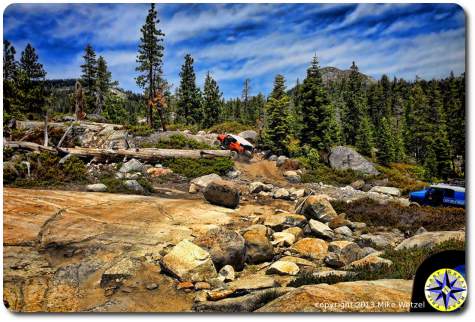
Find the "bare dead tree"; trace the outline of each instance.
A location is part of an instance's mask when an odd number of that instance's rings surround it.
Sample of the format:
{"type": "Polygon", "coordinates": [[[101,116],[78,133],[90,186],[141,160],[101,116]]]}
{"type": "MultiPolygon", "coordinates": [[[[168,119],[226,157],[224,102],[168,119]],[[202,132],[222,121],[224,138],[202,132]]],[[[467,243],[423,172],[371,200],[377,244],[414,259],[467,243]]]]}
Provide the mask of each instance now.
{"type": "Polygon", "coordinates": [[[85,103],[84,92],[82,86],[79,81],[76,81],[75,88],[75,116],[77,121],[83,120],[85,117],[86,113],[84,112],[85,110],[85,103]]]}

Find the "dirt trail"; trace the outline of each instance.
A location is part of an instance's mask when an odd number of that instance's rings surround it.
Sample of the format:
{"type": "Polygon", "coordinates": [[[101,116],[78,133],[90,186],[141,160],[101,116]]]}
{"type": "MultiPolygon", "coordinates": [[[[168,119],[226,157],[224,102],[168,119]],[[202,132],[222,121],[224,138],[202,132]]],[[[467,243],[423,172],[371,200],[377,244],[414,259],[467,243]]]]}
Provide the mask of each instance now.
{"type": "Polygon", "coordinates": [[[281,186],[287,186],[288,184],[287,180],[283,177],[282,172],[276,165],[276,161],[262,160],[258,160],[253,159],[249,163],[241,162],[236,162],[235,165],[238,170],[241,171],[243,178],[248,179],[252,181],[261,181],[265,183],[270,183],[281,186]]]}

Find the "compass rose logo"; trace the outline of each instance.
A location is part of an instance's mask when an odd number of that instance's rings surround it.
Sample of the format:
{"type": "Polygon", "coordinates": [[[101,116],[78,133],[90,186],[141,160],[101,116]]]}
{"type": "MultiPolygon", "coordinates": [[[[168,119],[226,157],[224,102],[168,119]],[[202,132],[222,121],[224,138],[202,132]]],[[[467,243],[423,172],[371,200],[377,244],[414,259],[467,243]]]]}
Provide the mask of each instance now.
{"type": "Polygon", "coordinates": [[[467,285],[465,279],[458,271],[447,268],[440,269],[431,274],[427,280],[425,286],[425,296],[430,305],[437,310],[446,312],[455,310],[461,307],[465,301],[467,296],[467,285]]]}

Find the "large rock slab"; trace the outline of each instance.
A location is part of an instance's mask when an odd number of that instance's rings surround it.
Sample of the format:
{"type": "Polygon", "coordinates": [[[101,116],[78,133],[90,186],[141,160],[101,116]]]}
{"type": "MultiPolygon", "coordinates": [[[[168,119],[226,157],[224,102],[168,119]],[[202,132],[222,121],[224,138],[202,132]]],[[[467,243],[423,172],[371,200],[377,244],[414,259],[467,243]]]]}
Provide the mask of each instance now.
{"type": "Polygon", "coordinates": [[[119,171],[119,172],[123,173],[136,172],[140,172],[142,171],[144,166],[143,165],[141,162],[133,158],[122,165],[119,171]]]}
{"type": "Polygon", "coordinates": [[[273,241],[272,242],[273,245],[284,246],[290,246],[294,244],[296,239],[295,235],[291,233],[287,232],[275,232],[272,236],[273,241]]]}
{"type": "Polygon", "coordinates": [[[349,147],[341,146],[332,147],[328,158],[331,168],[338,170],[345,170],[349,169],[361,172],[365,174],[372,175],[378,175],[379,173],[371,162],[367,160],[360,154],[353,149],[349,147]]]}
{"type": "Polygon", "coordinates": [[[258,312],[359,312],[409,312],[412,288],[412,281],[408,280],[392,279],[382,279],[384,280],[366,281],[346,282],[329,285],[328,284],[306,285],[293,290],[269,303],[256,311],[258,312]]]}
{"type": "Polygon", "coordinates": [[[428,232],[413,236],[401,242],[396,248],[396,250],[407,249],[417,247],[415,248],[431,247],[449,240],[456,240],[465,241],[465,232],[461,231],[439,231],[437,232],[428,232]]]}
{"type": "Polygon", "coordinates": [[[302,201],[296,208],[296,213],[304,215],[308,218],[314,219],[325,223],[330,222],[337,217],[337,214],[333,208],[329,201],[329,197],[325,195],[311,195],[302,201]]]}
{"type": "Polygon", "coordinates": [[[368,255],[368,256],[353,262],[346,267],[348,269],[362,269],[370,271],[377,271],[385,267],[389,267],[393,264],[391,260],[385,259],[375,255],[368,255]]]}
{"type": "Polygon", "coordinates": [[[267,269],[266,274],[290,275],[294,276],[298,274],[299,272],[299,268],[297,264],[293,262],[280,260],[276,262],[275,262],[267,269]]]}
{"type": "Polygon", "coordinates": [[[374,247],[378,249],[382,249],[390,246],[393,247],[398,244],[397,243],[397,236],[391,233],[381,233],[377,234],[363,234],[358,238],[357,242],[360,246],[365,247],[374,247]]]}
{"type": "Polygon", "coordinates": [[[230,265],[239,271],[243,268],[246,252],[245,239],[237,232],[221,227],[209,230],[203,235],[194,240],[194,243],[206,250],[211,254],[211,257],[216,268],[219,269],[226,265],[230,265]]]}
{"type": "Polygon", "coordinates": [[[356,243],[342,240],[343,241],[336,241],[329,243],[328,247],[329,255],[325,258],[325,262],[330,266],[339,268],[365,257],[366,254],[356,243]]]}
{"type": "Polygon", "coordinates": [[[107,186],[105,184],[101,183],[98,183],[94,184],[90,184],[86,186],[87,191],[96,192],[106,192],[107,190],[107,186]]]}
{"type": "Polygon", "coordinates": [[[320,238],[332,240],[334,237],[334,233],[333,231],[328,225],[310,218],[309,225],[309,226],[312,232],[315,236],[320,238]]]}
{"type": "Polygon", "coordinates": [[[252,312],[274,299],[285,294],[294,288],[282,287],[276,287],[267,289],[259,290],[247,295],[236,297],[223,299],[218,301],[208,301],[195,303],[193,306],[193,311],[202,312],[227,312],[231,313],[240,312],[252,312]]]}
{"type": "Polygon", "coordinates": [[[264,217],[264,225],[269,227],[277,231],[292,227],[303,227],[307,224],[307,220],[305,216],[296,214],[288,213],[275,213],[277,214],[268,215],[264,217]]]}
{"type": "Polygon", "coordinates": [[[221,178],[220,176],[214,173],[207,175],[195,178],[196,179],[191,180],[190,185],[190,192],[196,192],[204,190],[209,183],[216,180],[220,180],[221,178]]]}
{"type": "Polygon", "coordinates": [[[133,260],[129,258],[124,258],[119,261],[106,270],[102,275],[101,282],[101,287],[106,288],[111,286],[115,286],[116,284],[120,283],[124,280],[133,276],[138,268],[138,264],[133,260]]]}
{"type": "Polygon", "coordinates": [[[237,186],[230,181],[220,180],[214,180],[208,184],[204,190],[203,194],[206,200],[212,204],[221,206],[229,208],[236,208],[239,204],[240,196],[240,192],[237,186]]]}
{"type": "Polygon", "coordinates": [[[194,282],[205,281],[218,276],[209,253],[200,247],[187,240],[184,240],[179,243],[166,255],[162,258],[161,262],[164,268],[180,279],[182,281],[190,281],[194,282]]]}
{"type": "Polygon", "coordinates": [[[241,132],[237,135],[239,136],[251,142],[251,143],[255,143],[258,135],[256,131],[252,130],[248,130],[241,132]]]}
{"type": "Polygon", "coordinates": [[[144,192],[144,188],[135,180],[125,180],[124,182],[124,186],[129,190],[138,193],[142,193],[144,192]]]}
{"type": "Polygon", "coordinates": [[[304,238],[294,244],[291,248],[293,251],[304,257],[307,257],[313,259],[318,259],[316,260],[323,259],[328,253],[328,247],[327,243],[323,240],[315,238],[304,238]]]}
{"type": "Polygon", "coordinates": [[[401,192],[400,189],[394,187],[380,186],[375,186],[371,188],[369,192],[381,193],[384,194],[396,197],[400,197],[401,196],[401,192]]]}
{"type": "Polygon", "coordinates": [[[256,274],[252,275],[237,279],[229,283],[228,284],[228,288],[233,289],[237,291],[249,291],[261,289],[270,288],[278,286],[278,285],[274,278],[270,276],[264,275],[259,275],[256,274]]]}
{"type": "Polygon", "coordinates": [[[243,238],[245,239],[246,251],[246,261],[249,263],[254,264],[263,262],[271,260],[273,257],[273,246],[269,239],[267,235],[267,228],[262,225],[255,225],[243,233],[243,238]]]}

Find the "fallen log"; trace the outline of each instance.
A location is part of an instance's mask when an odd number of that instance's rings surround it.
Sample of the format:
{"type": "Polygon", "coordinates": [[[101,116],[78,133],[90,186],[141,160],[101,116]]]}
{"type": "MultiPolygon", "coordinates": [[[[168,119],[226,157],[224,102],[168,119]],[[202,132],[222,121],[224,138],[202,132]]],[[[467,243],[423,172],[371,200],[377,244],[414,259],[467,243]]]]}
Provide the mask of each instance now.
{"type": "MultiPolygon", "coordinates": [[[[48,125],[49,128],[60,128],[66,130],[71,124],[75,125],[79,127],[83,127],[93,131],[100,131],[105,127],[110,126],[117,130],[125,128],[123,125],[107,123],[100,123],[88,121],[78,121],[74,122],[49,122],[48,125]]],[[[15,126],[19,129],[23,129],[27,130],[34,129],[39,129],[44,130],[44,121],[17,121],[15,126]]]]}
{"type": "Polygon", "coordinates": [[[57,153],[57,151],[54,147],[45,146],[35,143],[31,142],[15,141],[5,141],[4,143],[4,147],[6,147],[14,149],[20,149],[34,151],[45,151],[53,153],[57,153]]]}
{"type": "Polygon", "coordinates": [[[58,148],[58,151],[64,154],[71,154],[81,158],[111,159],[124,158],[122,157],[134,158],[146,161],[156,161],[168,158],[185,158],[196,159],[205,158],[228,157],[232,156],[231,151],[227,150],[191,150],[169,149],[142,148],[124,149],[113,150],[93,148],[76,147],[74,148],[58,148]]]}

